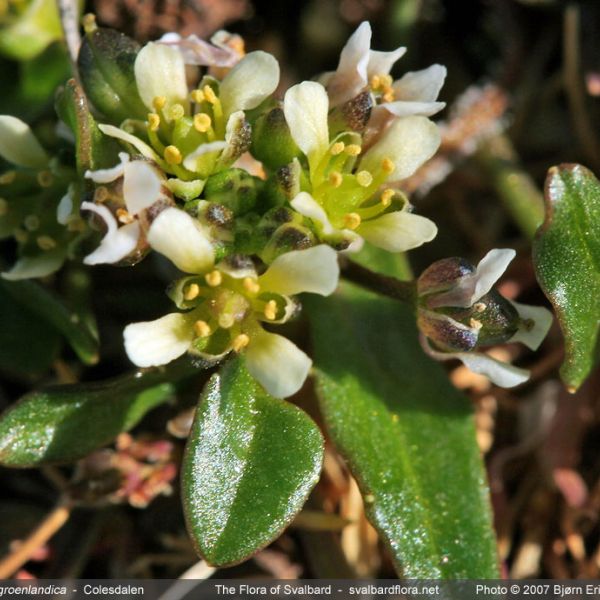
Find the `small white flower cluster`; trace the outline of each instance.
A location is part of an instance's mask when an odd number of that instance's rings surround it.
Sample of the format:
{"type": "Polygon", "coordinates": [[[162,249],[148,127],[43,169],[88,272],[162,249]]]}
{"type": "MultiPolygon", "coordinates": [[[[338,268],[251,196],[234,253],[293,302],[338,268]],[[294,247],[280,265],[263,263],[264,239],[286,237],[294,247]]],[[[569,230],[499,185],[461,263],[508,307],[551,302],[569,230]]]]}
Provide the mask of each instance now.
{"type": "Polygon", "coordinates": [[[297,155],[286,167],[288,189],[294,191],[286,203],[246,218],[246,227],[259,227],[266,214],[308,233],[301,241],[293,239],[267,258],[259,251],[239,251],[229,208],[214,205],[204,197],[212,177],[252,164],[255,172],[262,172],[248,157],[252,137],[248,110],[278,105],[271,97],[279,83],[279,65],[271,55],[259,51],[244,55],[231,47],[222,31],[210,44],[192,36],[184,39],[171,34],[140,49],[133,69],[139,96],[149,111],[145,123],[129,119],[119,125],[100,124],[102,133],[125,143],[138,158],[122,153],[116,167],[85,173],[97,186],[94,202],[83,202],[82,209],[92,211],[105,223],[106,233],[98,248],[83,261],[90,264],[132,261],[150,249],[165,256],[186,275],[172,285],[169,292],[179,311],[154,321],[130,324],[124,331],[126,353],[138,367],[163,365],[188,352],[204,361],[217,361],[231,351],[244,353],[249,371],[274,397],[286,397],[300,390],[311,365],[310,358],[290,341],[262,327],[284,323],[296,314],[299,306],[292,296],[305,292],[328,295],[336,289],[339,276],[337,250],[356,251],[366,241],[392,252],[402,252],[432,239],[438,230],[430,220],[411,213],[407,199],[392,185],[409,176],[436,152],[440,139],[436,125],[427,118],[445,106],[435,100],[445,77],[445,69],[437,65],[394,82],[388,72],[405,49],[381,53],[370,50],[371,28],[364,22],[348,41],[336,72],[323,75],[320,82],[303,82],[286,91],[281,110],[297,155]],[[363,107],[358,126],[331,135],[329,122],[337,109],[348,112],[359,97],[363,107]],[[212,70],[189,90],[186,65],[209,66],[212,70]],[[123,200],[116,208],[107,189],[116,190],[123,200]]]}

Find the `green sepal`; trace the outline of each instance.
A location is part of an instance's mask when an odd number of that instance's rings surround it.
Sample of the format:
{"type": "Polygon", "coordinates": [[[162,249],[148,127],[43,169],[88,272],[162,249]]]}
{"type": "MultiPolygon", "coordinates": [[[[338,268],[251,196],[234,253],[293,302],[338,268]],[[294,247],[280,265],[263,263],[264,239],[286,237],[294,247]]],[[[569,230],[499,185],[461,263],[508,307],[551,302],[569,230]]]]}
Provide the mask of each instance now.
{"type": "Polygon", "coordinates": [[[251,152],[254,157],[259,160],[267,167],[274,170],[288,164],[295,158],[300,156],[301,152],[292,137],[282,109],[277,106],[259,116],[253,124],[251,152]]]}
{"type": "Polygon", "coordinates": [[[118,154],[122,149],[116,140],[107,136],[103,135],[90,111],[87,99],[81,87],[74,79],[70,79],[63,88],[58,89],[55,100],[55,108],[60,118],[72,131],[75,137],[75,146],[77,169],[81,176],[88,169],[93,170],[112,167],[118,162],[118,154]]]}
{"type": "Polygon", "coordinates": [[[78,67],[83,87],[94,107],[114,123],[119,124],[127,118],[145,119],[148,111],[141,99],[137,89],[134,71],[134,63],[140,48],[139,44],[127,36],[112,29],[97,28],[84,35],[78,58],[78,67]]]}
{"type": "Polygon", "coordinates": [[[242,169],[235,168],[231,168],[212,175],[207,180],[204,189],[204,196],[209,201],[217,203],[227,207],[236,215],[242,215],[250,211],[255,207],[258,193],[262,186],[263,182],[256,177],[254,177],[242,169]]]}

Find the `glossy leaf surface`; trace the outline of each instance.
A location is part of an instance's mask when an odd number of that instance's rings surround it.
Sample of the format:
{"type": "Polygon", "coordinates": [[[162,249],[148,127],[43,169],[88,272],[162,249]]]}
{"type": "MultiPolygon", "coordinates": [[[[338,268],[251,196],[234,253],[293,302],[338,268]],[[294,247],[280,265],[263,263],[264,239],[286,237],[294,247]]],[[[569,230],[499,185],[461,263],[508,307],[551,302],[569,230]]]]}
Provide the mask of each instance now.
{"type": "Polygon", "coordinates": [[[243,561],[276,538],[298,513],[319,477],[323,454],[323,441],[319,429],[303,411],[288,402],[272,398],[257,384],[247,371],[241,358],[229,363],[210,379],[203,393],[187,445],[182,471],[182,497],[189,532],[200,555],[213,565],[229,565],[243,561]]]}
{"type": "Polygon", "coordinates": [[[581,165],[563,165],[549,169],[545,189],[546,214],[544,222],[536,234],[533,251],[534,262],[539,283],[553,306],[565,338],[565,357],[561,370],[561,376],[566,385],[574,391],[580,386],[597,363],[600,355],[598,340],[600,314],[600,183],[590,171],[581,165]]]}
{"type": "Polygon", "coordinates": [[[345,458],[362,491],[367,515],[388,547],[400,573],[409,578],[493,578],[498,576],[496,554],[485,475],[476,441],[471,409],[467,400],[451,386],[442,368],[424,355],[419,346],[413,316],[406,305],[345,285],[337,296],[323,300],[310,298],[309,308],[313,333],[317,388],[321,409],[330,434],[338,450],[345,458]]]}
{"type": "Polygon", "coordinates": [[[174,393],[165,373],[149,373],[144,375],[123,377],[96,383],[54,386],[27,394],[15,405],[7,410],[0,419],[0,464],[12,467],[33,467],[46,464],[71,462],[110,442],[121,432],[131,429],[150,410],[169,399],[174,393]]]}

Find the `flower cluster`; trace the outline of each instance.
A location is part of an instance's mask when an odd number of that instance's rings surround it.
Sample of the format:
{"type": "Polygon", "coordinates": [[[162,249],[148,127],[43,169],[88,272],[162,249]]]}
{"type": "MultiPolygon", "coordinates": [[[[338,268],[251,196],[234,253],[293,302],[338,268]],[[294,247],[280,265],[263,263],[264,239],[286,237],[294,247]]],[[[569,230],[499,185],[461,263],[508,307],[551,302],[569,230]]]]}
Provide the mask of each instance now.
{"type": "Polygon", "coordinates": [[[387,53],[370,50],[371,27],[364,22],[346,44],[337,71],[291,87],[279,101],[274,94],[279,84],[279,67],[275,58],[261,50],[244,55],[240,39],[220,31],[209,43],[192,36],[185,38],[170,34],[139,49],[121,37],[110,38],[131,57],[127,74],[107,62],[99,69],[108,34],[89,19],[79,61],[85,92],[105,119],[97,126],[103,134],[124,144],[116,166],[86,172],[85,177],[95,185],[93,196],[82,204],[106,230],[98,247],[83,260],[88,264],[112,263],[133,264],[152,250],[168,258],[183,274],[168,289],[177,311],[150,322],[130,324],[125,330],[125,348],[130,359],[141,368],[165,364],[186,353],[211,364],[232,352],[244,353],[249,371],[275,397],[286,397],[299,390],[312,364],[308,356],[286,338],[270,331],[299,313],[296,295],[305,292],[328,295],[336,289],[339,276],[337,252],[356,252],[366,242],[396,253],[410,249],[432,240],[438,230],[430,220],[412,213],[408,200],[395,186],[434,154],[441,140],[436,125],[427,118],[445,106],[435,101],[446,71],[438,65],[393,82],[388,72],[405,49],[387,53]],[[123,88],[126,75],[136,86],[123,88]]]}

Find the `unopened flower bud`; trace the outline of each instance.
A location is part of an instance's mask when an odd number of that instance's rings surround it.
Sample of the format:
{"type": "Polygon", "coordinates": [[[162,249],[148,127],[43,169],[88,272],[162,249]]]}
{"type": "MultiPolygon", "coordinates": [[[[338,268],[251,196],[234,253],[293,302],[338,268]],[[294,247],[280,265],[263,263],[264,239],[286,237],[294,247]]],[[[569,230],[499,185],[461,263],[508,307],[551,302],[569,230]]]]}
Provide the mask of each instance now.
{"type": "Polygon", "coordinates": [[[275,107],[259,116],[254,124],[252,132],[252,144],[251,151],[254,157],[261,161],[268,168],[275,169],[288,164],[296,157],[300,155],[300,151],[293,139],[281,108],[275,107]]]}
{"type": "Polygon", "coordinates": [[[227,207],[236,215],[242,215],[253,209],[256,203],[257,195],[259,188],[262,187],[262,181],[243,170],[236,168],[221,171],[209,177],[204,188],[204,194],[206,199],[211,202],[215,202],[227,207]]]}

